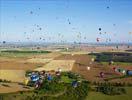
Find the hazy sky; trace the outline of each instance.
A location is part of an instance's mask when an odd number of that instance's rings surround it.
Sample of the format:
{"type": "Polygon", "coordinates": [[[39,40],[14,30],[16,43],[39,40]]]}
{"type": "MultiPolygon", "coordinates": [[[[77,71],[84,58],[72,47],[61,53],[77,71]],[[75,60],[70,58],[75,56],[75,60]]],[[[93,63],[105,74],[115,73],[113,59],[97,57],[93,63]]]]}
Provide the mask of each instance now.
{"type": "Polygon", "coordinates": [[[0,41],[12,41],[16,42],[20,41],[21,42],[25,41],[29,42],[33,41],[38,42],[58,42],[63,41],[72,42],[76,41],[77,42],[96,42],[97,38],[99,38],[99,42],[132,42],[132,32],[131,35],[132,29],[132,0],[0,0],[0,41]],[[99,31],[99,28],[101,28],[101,31],[99,31]]]}

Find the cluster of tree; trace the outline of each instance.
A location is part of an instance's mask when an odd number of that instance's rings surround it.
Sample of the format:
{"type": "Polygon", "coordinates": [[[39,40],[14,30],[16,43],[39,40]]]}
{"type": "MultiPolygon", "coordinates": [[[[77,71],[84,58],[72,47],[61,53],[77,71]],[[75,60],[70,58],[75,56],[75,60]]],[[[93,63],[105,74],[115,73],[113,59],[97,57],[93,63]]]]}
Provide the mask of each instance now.
{"type": "Polygon", "coordinates": [[[25,51],[13,50],[4,50],[6,51],[1,51],[1,52],[14,53],[52,53],[49,51],[25,51]]]}
{"type": "Polygon", "coordinates": [[[102,62],[107,62],[111,61],[118,62],[132,62],[132,54],[130,53],[124,53],[120,52],[122,53],[116,52],[117,53],[113,52],[109,53],[111,52],[104,52],[100,53],[92,53],[88,55],[92,55],[96,56],[96,57],[95,61],[102,62]]]}
{"type": "MultiPolygon", "coordinates": [[[[26,100],[63,100],[61,99],[66,100],[84,100],[88,94],[89,86],[87,81],[84,81],[81,83],[80,84],[78,87],[75,88],[70,86],[72,85],[68,84],[65,84],[66,89],[61,94],[61,91],[59,96],[59,93],[57,97],[57,94],[53,95],[52,96],[48,94],[46,95],[42,95],[42,93],[38,92],[35,91],[35,93],[38,95],[28,96],[27,95],[26,100]]],[[[51,87],[48,87],[48,92],[51,88],[52,91],[51,87]]],[[[58,90],[57,89],[56,87],[56,94],[58,90]]],[[[61,89],[58,87],[57,85],[58,89],[61,89]]],[[[61,85],[60,87],[62,87],[61,85]]],[[[55,91],[54,89],[53,91],[55,91]]]]}
{"type": "Polygon", "coordinates": [[[85,81],[81,82],[78,86],[78,87],[75,88],[70,85],[72,84],[67,84],[63,85],[59,84],[46,83],[41,90],[30,91],[26,92],[19,92],[19,94],[13,94],[1,95],[1,100],[6,100],[10,98],[10,99],[15,100],[19,99],[24,100],[84,100],[88,94],[89,88],[89,82],[85,81]],[[62,90],[64,91],[61,91],[62,90]]]}
{"type": "Polygon", "coordinates": [[[63,97],[63,100],[84,100],[88,94],[89,86],[87,81],[84,81],[81,83],[80,84],[78,87],[74,88],[70,86],[67,87],[67,91],[62,95],[57,98],[57,100],[62,100],[63,97]]]}
{"type": "MultiPolygon", "coordinates": [[[[70,83],[66,83],[63,81],[61,81],[61,77],[54,76],[52,80],[48,81],[50,80],[45,79],[42,84],[41,86],[42,87],[37,90],[34,91],[40,93],[54,94],[58,93],[63,92],[66,90],[70,90],[67,88],[74,87],[72,86],[72,82],[70,83]]],[[[60,76],[68,76],[68,78],[76,80],[80,80],[78,79],[82,76],[79,77],[79,75],[75,73],[69,72],[62,72],[62,75],[60,76]]],[[[77,87],[81,86],[81,85],[85,83],[83,82],[84,83],[78,82],[78,86],[77,87]]]]}
{"type": "Polygon", "coordinates": [[[0,94],[0,100],[4,100],[4,96],[0,94]]]}
{"type": "Polygon", "coordinates": [[[80,76],[77,74],[69,72],[68,74],[67,72],[67,76],[72,79],[76,79],[77,80],[80,76]]]}
{"type": "Polygon", "coordinates": [[[43,93],[50,94],[54,94],[62,92],[65,90],[65,84],[63,83],[59,83],[55,80],[50,81],[46,80],[44,80],[42,85],[41,88],[38,89],[33,92],[40,94],[43,93]]]}
{"type": "Polygon", "coordinates": [[[5,80],[4,78],[4,80],[2,79],[0,79],[0,82],[9,83],[12,81],[5,80]]]}
{"type": "Polygon", "coordinates": [[[121,87],[109,86],[99,86],[97,87],[96,88],[96,92],[101,92],[108,95],[117,95],[126,94],[126,92],[125,88],[121,87]]]}
{"type": "Polygon", "coordinates": [[[93,83],[92,81],[92,85],[99,86],[112,86],[119,87],[132,86],[132,83],[127,82],[129,83],[123,82],[98,82],[94,81],[93,83]]]}
{"type": "Polygon", "coordinates": [[[95,85],[95,91],[97,92],[101,92],[108,95],[117,95],[126,94],[126,91],[124,87],[127,85],[129,85],[124,82],[122,83],[118,82],[112,83],[106,82],[102,83],[98,82],[93,82],[93,85],[95,85]]]}

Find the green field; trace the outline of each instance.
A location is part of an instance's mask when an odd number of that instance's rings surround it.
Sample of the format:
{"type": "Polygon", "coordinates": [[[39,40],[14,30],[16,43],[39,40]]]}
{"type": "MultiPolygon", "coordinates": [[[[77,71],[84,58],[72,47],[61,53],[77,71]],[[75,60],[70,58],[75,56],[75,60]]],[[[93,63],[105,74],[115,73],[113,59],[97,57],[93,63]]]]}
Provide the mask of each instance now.
{"type": "Polygon", "coordinates": [[[52,53],[49,51],[32,51],[28,50],[30,51],[25,50],[27,51],[22,50],[24,51],[20,50],[22,51],[18,50],[3,50],[5,51],[1,51],[0,54],[1,57],[27,57],[35,55],[39,55],[43,54],[52,53]]]}
{"type": "Polygon", "coordinates": [[[88,96],[87,96],[86,100],[132,100],[132,87],[127,87],[125,88],[127,93],[122,95],[116,95],[112,96],[103,94],[104,93],[96,92],[89,92],[88,96]]]}

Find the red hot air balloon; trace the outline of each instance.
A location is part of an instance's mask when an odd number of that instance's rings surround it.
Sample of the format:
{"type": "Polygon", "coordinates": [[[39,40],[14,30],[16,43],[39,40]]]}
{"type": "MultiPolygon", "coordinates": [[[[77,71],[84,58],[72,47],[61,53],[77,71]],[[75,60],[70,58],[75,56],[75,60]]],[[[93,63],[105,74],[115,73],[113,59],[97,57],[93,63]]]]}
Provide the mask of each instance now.
{"type": "Polygon", "coordinates": [[[96,41],[99,42],[100,40],[100,38],[96,38],[96,41]]]}

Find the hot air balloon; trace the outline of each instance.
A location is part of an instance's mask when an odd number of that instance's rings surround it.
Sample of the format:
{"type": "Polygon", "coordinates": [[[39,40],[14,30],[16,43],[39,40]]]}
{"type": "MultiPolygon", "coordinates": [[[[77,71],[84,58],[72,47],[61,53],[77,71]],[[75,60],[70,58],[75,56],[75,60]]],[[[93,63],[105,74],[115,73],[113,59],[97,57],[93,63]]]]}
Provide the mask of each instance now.
{"type": "Polygon", "coordinates": [[[103,29],[99,28],[99,32],[100,31],[103,29]]]}
{"type": "Polygon", "coordinates": [[[90,70],[90,67],[88,65],[87,70],[90,70]]]}
{"type": "Polygon", "coordinates": [[[107,6],[107,10],[108,9],[111,7],[107,6]]]}
{"type": "Polygon", "coordinates": [[[100,31],[99,34],[102,34],[100,31]]]}
{"type": "Polygon", "coordinates": [[[96,41],[99,42],[100,40],[100,38],[96,38],[96,41]]]}
{"type": "Polygon", "coordinates": [[[42,30],[42,28],[39,28],[39,30],[42,30]]]}
{"type": "Polygon", "coordinates": [[[130,36],[132,33],[132,32],[129,32],[130,36]]]}
{"type": "Polygon", "coordinates": [[[116,24],[113,24],[113,26],[116,26],[116,24]]]}
{"type": "Polygon", "coordinates": [[[116,47],[118,50],[118,45],[116,47]]]}
{"type": "Polygon", "coordinates": [[[104,73],[102,72],[100,72],[100,77],[103,78],[104,77],[104,73]]]}
{"type": "Polygon", "coordinates": [[[68,23],[71,24],[71,23],[68,18],[68,23]]]}
{"type": "Polygon", "coordinates": [[[33,14],[33,11],[30,11],[30,14],[33,14]]]}
{"type": "Polygon", "coordinates": [[[5,42],[7,41],[3,41],[3,44],[7,43],[5,42]]]}

